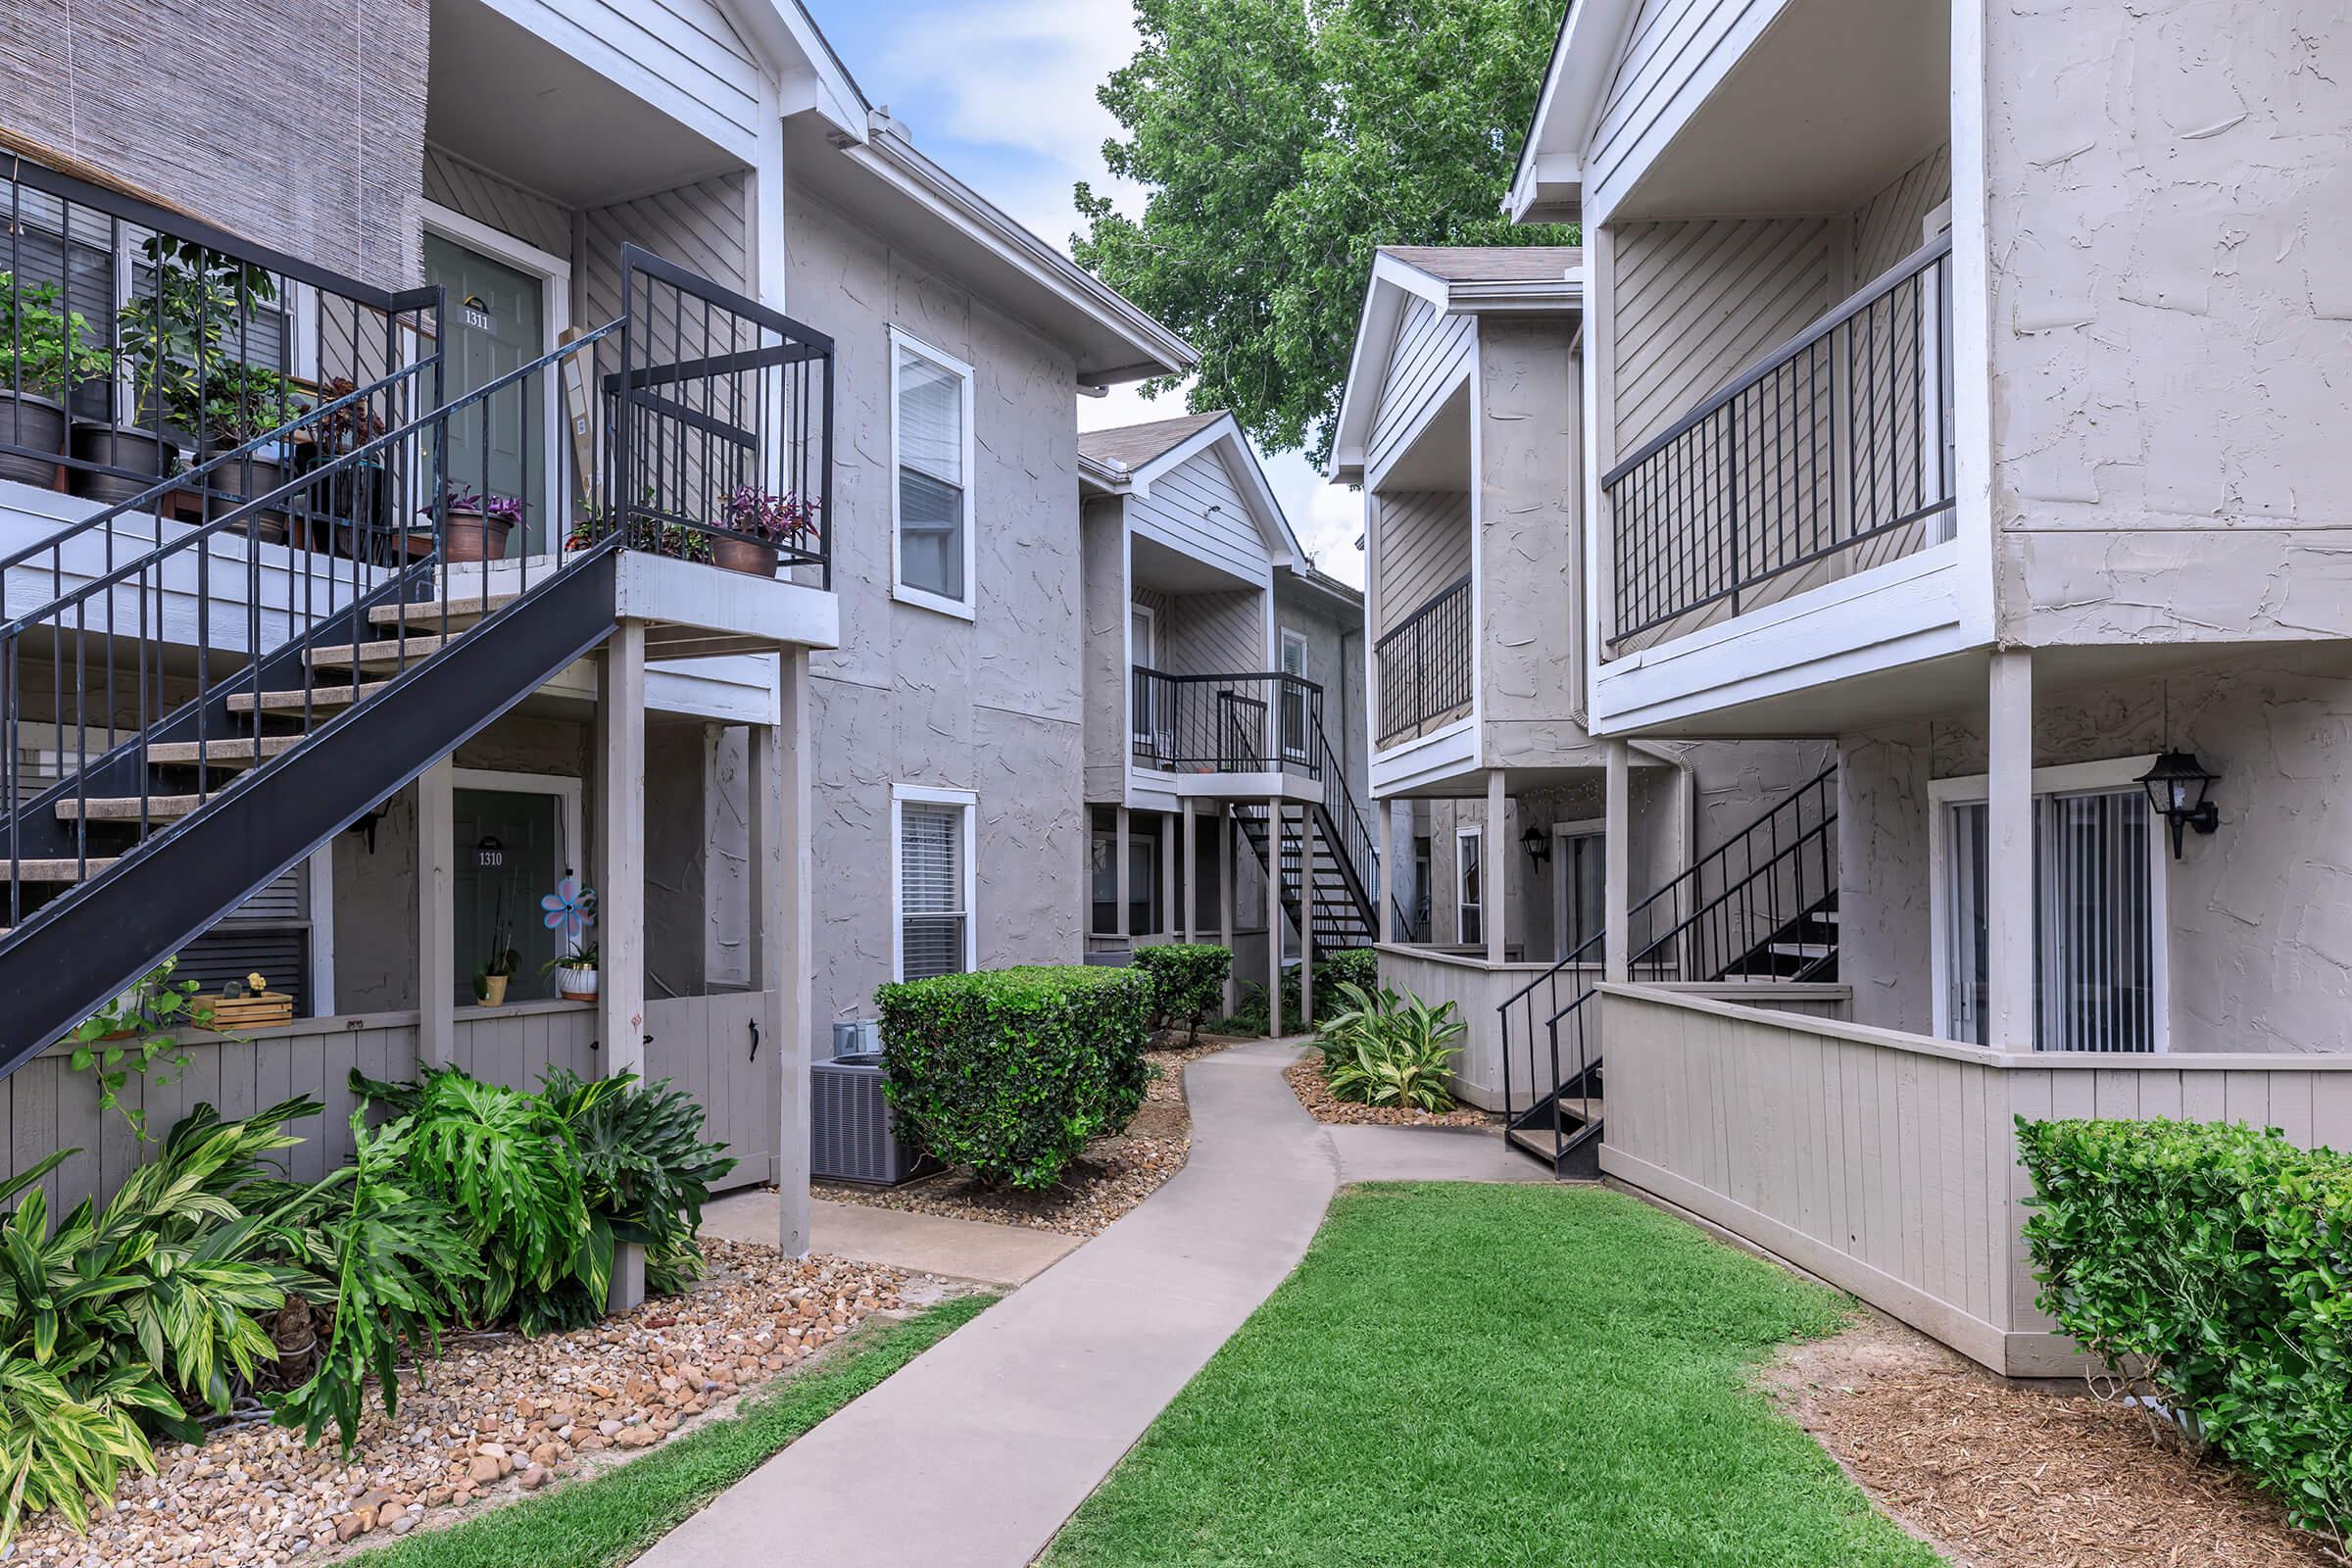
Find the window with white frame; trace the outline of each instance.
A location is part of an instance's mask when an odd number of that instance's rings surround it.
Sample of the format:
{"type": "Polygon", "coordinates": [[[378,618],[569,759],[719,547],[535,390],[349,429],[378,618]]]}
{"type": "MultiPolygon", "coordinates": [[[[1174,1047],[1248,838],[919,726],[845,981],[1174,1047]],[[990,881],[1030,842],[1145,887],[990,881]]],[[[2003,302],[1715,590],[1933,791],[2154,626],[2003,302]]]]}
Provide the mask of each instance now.
{"type": "Polygon", "coordinates": [[[1279,650],[1281,673],[1297,679],[1284,682],[1281,707],[1284,756],[1290,760],[1304,760],[1309,754],[1308,735],[1310,712],[1308,694],[1304,686],[1297,683],[1308,679],[1308,641],[1302,633],[1287,627],[1281,629],[1279,650]]]}
{"type": "Polygon", "coordinates": [[[901,788],[894,793],[895,886],[897,890],[896,979],[915,980],[967,971],[974,967],[974,931],[971,915],[973,798],[968,792],[901,788]]]}
{"type": "Polygon", "coordinates": [[[1474,827],[1457,830],[1457,944],[1467,946],[1483,944],[1483,830],[1474,827]]]}
{"type": "MultiPolygon", "coordinates": [[[[2146,795],[2136,780],[2151,758],[2040,769],[2034,774],[2034,1046],[2041,1051],[2141,1053],[2164,1050],[2167,1034],[2164,937],[2166,858],[2146,795]]],[[[1937,1029],[1948,1038],[1984,1044],[1987,989],[1987,868],[1990,852],[1984,779],[1936,780],[1931,791],[1935,819],[1934,846],[1937,1029]]]]}
{"type": "Polygon", "coordinates": [[[892,329],[892,428],[896,521],[894,547],[898,598],[969,616],[973,602],[972,399],[971,368],[892,329]]]}

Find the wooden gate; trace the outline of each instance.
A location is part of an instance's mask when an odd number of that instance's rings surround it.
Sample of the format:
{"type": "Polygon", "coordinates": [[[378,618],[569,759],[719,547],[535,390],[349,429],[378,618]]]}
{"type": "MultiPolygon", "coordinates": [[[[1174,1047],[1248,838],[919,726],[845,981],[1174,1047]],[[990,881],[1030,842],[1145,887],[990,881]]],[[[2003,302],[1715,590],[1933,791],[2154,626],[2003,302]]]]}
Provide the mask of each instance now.
{"type": "Polygon", "coordinates": [[[720,1185],[724,1189],[768,1183],[775,1179],[780,1085],[776,1075],[781,1054],[761,1022],[767,999],[758,992],[647,1001],[646,1080],[667,1079],[707,1107],[707,1138],[726,1145],[738,1163],[720,1185]]]}

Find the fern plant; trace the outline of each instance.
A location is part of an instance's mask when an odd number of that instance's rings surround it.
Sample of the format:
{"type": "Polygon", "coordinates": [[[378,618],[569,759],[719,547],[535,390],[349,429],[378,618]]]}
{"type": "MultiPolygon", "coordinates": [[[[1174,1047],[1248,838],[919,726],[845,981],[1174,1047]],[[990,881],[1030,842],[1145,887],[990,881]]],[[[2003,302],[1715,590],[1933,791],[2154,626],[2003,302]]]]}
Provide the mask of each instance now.
{"type": "Polygon", "coordinates": [[[1450,1091],[1451,1065],[1467,1028],[1453,1016],[1454,1003],[1446,1002],[1433,1008],[1419,999],[1385,988],[1376,994],[1351,984],[1342,988],[1347,1006],[1324,1030],[1325,1079],[1336,1097],[1371,1105],[1442,1112],[1454,1108],[1450,1091]]]}

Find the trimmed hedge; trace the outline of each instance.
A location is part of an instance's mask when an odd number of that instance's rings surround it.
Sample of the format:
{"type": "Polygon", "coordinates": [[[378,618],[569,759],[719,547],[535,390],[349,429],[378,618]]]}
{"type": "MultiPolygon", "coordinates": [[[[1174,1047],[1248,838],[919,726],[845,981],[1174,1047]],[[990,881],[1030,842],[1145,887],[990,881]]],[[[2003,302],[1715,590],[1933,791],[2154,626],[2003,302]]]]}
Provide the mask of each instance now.
{"type": "Polygon", "coordinates": [[[1143,1056],[1152,1003],[1152,980],[1137,969],[1028,966],[884,985],[876,991],[883,1046],[885,1094],[908,1135],[949,1164],[969,1165],[984,1183],[1033,1190],[1051,1187],[1089,1140],[1122,1131],[1143,1102],[1150,1069],[1143,1056]]]}
{"type": "Polygon", "coordinates": [[[2043,1288],[2037,1302],[2073,1338],[2186,1420],[2205,1442],[2279,1495],[2298,1524],[2341,1539],[2352,1530],[2352,1159],[2328,1151],[2300,1151],[2275,1130],[2178,1122],[2020,1121],[2021,1156],[2038,1196],[2023,1232],[2043,1288]]]}
{"type": "Polygon", "coordinates": [[[1227,948],[1207,944],[1163,944],[1135,948],[1133,965],[1151,977],[1155,1029],[1183,1023],[1196,1043],[1201,1021],[1222,1011],[1224,984],[1231,971],[1232,954],[1227,948]]]}

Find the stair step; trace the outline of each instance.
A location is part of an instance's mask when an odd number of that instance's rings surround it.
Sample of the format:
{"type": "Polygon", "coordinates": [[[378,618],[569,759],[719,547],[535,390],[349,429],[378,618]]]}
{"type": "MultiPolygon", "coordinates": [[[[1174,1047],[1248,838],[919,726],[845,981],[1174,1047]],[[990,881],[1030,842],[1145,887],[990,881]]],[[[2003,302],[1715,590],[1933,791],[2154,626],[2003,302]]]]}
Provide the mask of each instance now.
{"type": "Polygon", "coordinates": [[[1600,1098],[1581,1099],[1563,1097],[1556,1102],[1560,1113],[1564,1116],[1572,1116],[1582,1123],[1588,1124],[1600,1120],[1603,1113],[1603,1102],[1600,1098]]]}
{"type": "Polygon", "coordinates": [[[301,743],[308,737],[296,735],[254,738],[220,738],[199,742],[153,743],[147,747],[147,758],[150,763],[160,765],[232,767],[253,765],[257,760],[275,757],[301,743]]]}
{"type": "Polygon", "coordinates": [[[1830,956],[1836,950],[1835,944],[1826,943],[1790,942],[1772,942],[1768,950],[1776,956],[1805,958],[1816,958],[1830,956]]]}
{"type": "Polygon", "coordinates": [[[304,711],[306,701],[313,708],[339,707],[366,700],[387,689],[389,681],[367,681],[355,686],[346,681],[316,683],[308,693],[300,689],[285,691],[267,691],[258,695],[248,692],[232,695],[226,703],[230,711],[251,712],[258,709],[265,712],[304,711]]]}
{"type": "Polygon", "coordinates": [[[446,638],[438,634],[419,633],[403,639],[377,639],[355,646],[347,644],[324,646],[311,650],[307,657],[314,668],[342,668],[392,665],[405,662],[412,663],[437,651],[446,642],[454,642],[461,632],[446,638]]]}
{"type": "MultiPolygon", "coordinates": [[[[423,601],[378,606],[371,609],[368,616],[371,624],[394,625],[399,623],[439,625],[445,606],[439,596],[423,601]]],[[[475,620],[514,603],[521,595],[514,592],[492,593],[485,602],[478,592],[470,595],[453,594],[447,603],[447,612],[452,623],[475,620]]]]}
{"type": "Polygon", "coordinates": [[[143,802],[139,797],[66,799],[56,802],[56,815],[62,820],[81,820],[136,823],[141,817],[142,804],[149,821],[172,820],[191,814],[207,797],[190,794],[158,795],[150,794],[143,802]]]}
{"type": "Polygon", "coordinates": [[[84,867],[89,875],[95,875],[116,863],[116,857],[91,857],[83,860],[68,857],[53,858],[28,858],[15,862],[14,872],[18,880],[25,882],[64,883],[77,883],[84,879],[84,867]]]}

